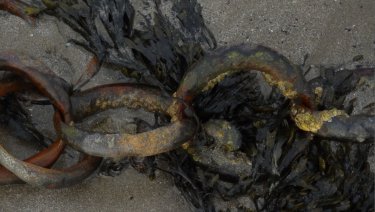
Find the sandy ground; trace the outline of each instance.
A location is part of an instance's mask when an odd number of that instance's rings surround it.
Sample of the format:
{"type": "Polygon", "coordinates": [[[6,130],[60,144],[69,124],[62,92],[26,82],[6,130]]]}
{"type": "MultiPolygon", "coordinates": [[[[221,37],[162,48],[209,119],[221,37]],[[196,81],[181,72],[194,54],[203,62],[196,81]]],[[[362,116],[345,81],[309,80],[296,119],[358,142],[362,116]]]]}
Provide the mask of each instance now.
{"type": "MultiPolygon", "coordinates": [[[[301,64],[305,55],[309,55],[307,64],[323,64],[329,66],[348,63],[357,55],[363,55],[363,59],[360,63],[366,65],[375,65],[375,0],[318,0],[314,1],[304,0],[276,1],[266,0],[262,1],[248,0],[200,0],[206,22],[215,35],[220,45],[228,45],[244,42],[260,43],[272,47],[288,57],[297,64],[301,64]]],[[[110,177],[95,176],[81,184],[73,187],[59,190],[48,190],[36,188],[27,185],[5,186],[0,187],[0,211],[141,211],[191,211],[189,204],[185,202],[178,190],[174,187],[170,177],[161,174],[153,181],[131,169],[127,169],[121,175],[114,178],[110,177]]],[[[40,59],[68,81],[74,81],[78,77],[77,73],[84,67],[90,55],[83,51],[67,43],[66,35],[71,33],[68,29],[51,17],[44,17],[38,22],[36,27],[29,26],[19,18],[0,12],[0,51],[14,49],[21,50],[40,59]]],[[[122,76],[114,75],[112,76],[101,76],[108,82],[118,80],[122,76]]],[[[6,137],[2,136],[0,143],[5,143],[6,137]]],[[[374,157],[371,164],[374,165],[374,157]]]]}

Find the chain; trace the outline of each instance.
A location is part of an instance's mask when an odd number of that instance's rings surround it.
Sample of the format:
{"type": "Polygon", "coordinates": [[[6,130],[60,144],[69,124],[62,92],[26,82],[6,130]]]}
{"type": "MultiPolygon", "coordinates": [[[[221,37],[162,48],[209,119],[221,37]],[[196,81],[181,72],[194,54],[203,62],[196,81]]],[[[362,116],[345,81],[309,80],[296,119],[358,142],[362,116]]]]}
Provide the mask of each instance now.
{"type": "Polygon", "coordinates": [[[120,159],[130,156],[150,156],[170,151],[190,142],[196,134],[199,120],[193,110],[193,101],[200,93],[213,87],[228,75],[239,71],[256,70],[262,73],[267,82],[278,89],[283,96],[292,102],[291,117],[300,129],[318,136],[358,142],[373,141],[374,116],[349,116],[344,112],[337,109],[318,111],[314,94],[307,85],[299,68],[293,65],[284,57],[271,49],[257,45],[242,45],[228,48],[221,48],[207,55],[194,66],[181,81],[178,89],[172,96],[168,96],[158,88],[139,84],[117,84],[103,85],[86,90],[73,92],[73,86],[58,76],[44,65],[36,60],[24,55],[13,52],[0,52],[0,70],[8,72],[0,84],[0,93],[2,97],[26,91],[48,98],[55,111],[52,118],[57,137],[52,145],[33,156],[23,161],[15,158],[0,145],[0,179],[0,183],[5,184],[22,181],[33,185],[51,188],[65,187],[80,182],[92,174],[101,163],[102,158],[120,159]],[[133,109],[143,109],[150,112],[164,114],[170,117],[170,124],[146,132],[135,134],[120,133],[108,134],[101,132],[94,133],[79,129],[74,124],[92,115],[102,111],[120,107],[125,107],[133,109]],[[61,155],[67,144],[82,153],[82,160],[70,167],[59,169],[49,168],[61,155]]]}

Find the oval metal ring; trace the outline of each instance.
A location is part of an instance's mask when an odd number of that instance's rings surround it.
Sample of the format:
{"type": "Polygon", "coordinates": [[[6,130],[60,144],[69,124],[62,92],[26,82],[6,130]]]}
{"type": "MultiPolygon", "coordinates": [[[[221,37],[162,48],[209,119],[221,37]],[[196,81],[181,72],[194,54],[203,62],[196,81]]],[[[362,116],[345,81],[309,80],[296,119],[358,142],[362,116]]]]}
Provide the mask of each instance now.
{"type": "MultiPolygon", "coordinates": [[[[63,137],[66,142],[77,149],[90,155],[114,158],[122,158],[128,156],[147,156],[154,155],[175,149],[183,143],[192,138],[196,129],[196,123],[189,119],[174,119],[172,116],[172,123],[166,126],[162,127],[146,132],[133,135],[124,133],[113,134],[91,133],[75,128],[77,127],[62,124],[63,137]]],[[[173,101],[172,97],[164,96],[159,89],[148,86],[136,84],[112,84],[93,88],[71,96],[73,114],[83,114],[86,116],[91,115],[97,112],[112,108],[125,107],[135,109],[142,108],[151,112],[159,112],[173,116],[174,114],[169,112],[169,107],[173,101]]]]}
{"type": "Polygon", "coordinates": [[[27,56],[13,52],[0,52],[0,70],[8,71],[17,75],[24,79],[28,80],[41,94],[49,98],[52,104],[62,115],[65,121],[69,122],[71,120],[70,113],[70,104],[69,95],[70,85],[64,80],[56,75],[42,63],[27,56]]]}
{"type": "MultiPolygon", "coordinates": [[[[38,166],[45,167],[47,168],[52,166],[57,160],[64,149],[65,145],[62,141],[61,139],[57,139],[54,143],[47,148],[28,158],[24,160],[25,162],[37,165],[38,166]]],[[[3,166],[0,166],[0,185],[11,184],[22,183],[23,181],[21,180],[14,174],[3,166]]]]}
{"type": "MultiPolygon", "coordinates": [[[[313,101],[314,97],[313,93],[305,80],[299,67],[294,65],[286,58],[272,49],[259,45],[240,45],[227,48],[222,48],[210,53],[205,56],[187,72],[174,96],[181,99],[186,103],[191,104],[193,100],[200,92],[208,90],[212,88],[227,76],[240,71],[249,71],[253,70],[261,72],[266,80],[269,84],[278,88],[283,96],[305,107],[312,108],[314,107],[313,101]]],[[[180,102],[179,107],[184,107],[180,102]]],[[[178,110],[181,112],[181,108],[178,110]]]]}
{"type": "MultiPolygon", "coordinates": [[[[27,162],[33,162],[37,159],[39,160],[47,156],[47,154],[52,154],[56,146],[64,145],[61,139],[57,139],[54,144],[39,154],[32,157],[26,162],[19,160],[11,155],[0,145],[0,163],[20,179],[32,185],[43,186],[50,188],[61,187],[70,185],[80,181],[90,175],[97,167],[101,163],[101,158],[87,156],[76,165],[66,169],[61,170],[47,169],[27,162]]],[[[62,115],[64,121],[71,122],[70,103],[68,92],[70,86],[62,79],[58,77],[41,63],[23,55],[21,56],[11,52],[0,53],[0,70],[10,71],[30,81],[40,93],[44,95],[50,99],[56,111],[54,118],[55,122],[60,122],[62,115]]],[[[58,135],[60,130],[56,128],[58,135]]],[[[62,152],[63,147],[61,147],[62,152]]]]}
{"type": "MultiPolygon", "coordinates": [[[[297,127],[304,131],[311,132],[323,137],[338,138],[346,138],[356,142],[361,142],[374,139],[374,135],[370,132],[374,130],[373,120],[373,116],[362,116],[348,117],[345,111],[336,109],[316,111],[315,98],[314,93],[302,75],[302,71],[298,66],[294,65],[286,58],[272,49],[259,45],[240,45],[227,48],[219,49],[208,54],[200,61],[186,74],[174,96],[181,99],[190,106],[193,100],[200,92],[213,88],[219,82],[223,80],[226,76],[239,71],[246,71],[255,70],[261,72],[267,82],[271,85],[276,87],[280,90],[281,94],[292,101],[291,116],[297,127]],[[349,124],[355,120],[355,123],[349,124]]],[[[174,102],[176,114],[184,115],[183,111],[186,106],[180,102],[174,102]]]]}

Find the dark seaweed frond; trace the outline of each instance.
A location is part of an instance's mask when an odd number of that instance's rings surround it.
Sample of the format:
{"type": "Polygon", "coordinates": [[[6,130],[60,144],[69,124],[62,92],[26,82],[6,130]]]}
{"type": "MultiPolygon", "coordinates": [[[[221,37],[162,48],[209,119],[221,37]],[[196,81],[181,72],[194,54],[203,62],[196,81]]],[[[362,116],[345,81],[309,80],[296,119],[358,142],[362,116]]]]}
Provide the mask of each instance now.
{"type": "Polygon", "coordinates": [[[180,80],[189,67],[203,54],[202,49],[202,43],[207,43],[209,47],[214,48],[216,44],[214,37],[204,24],[201,14],[201,8],[195,0],[185,1],[172,1],[172,10],[175,16],[171,18],[164,14],[162,10],[163,3],[159,1],[151,1],[156,5],[153,14],[143,16],[142,20],[138,22],[135,21],[135,15],[136,11],[130,1],[116,0],[104,1],[96,0],[78,1],[63,1],[59,2],[58,7],[49,13],[54,15],[62,20],[83,37],[84,41],[74,41],[97,56],[100,60],[110,65],[113,65],[121,70],[129,70],[138,72],[142,74],[143,80],[149,83],[158,85],[171,92],[176,89],[180,80]],[[140,29],[134,29],[135,24],[144,26],[140,29]],[[178,24],[172,23],[171,19],[177,19],[178,24]]]}
{"type": "Polygon", "coordinates": [[[44,147],[48,144],[45,141],[45,137],[35,128],[33,124],[29,113],[24,107],[17,99],[15,95],[9,95],[5,97],[0,97],[0,123],[2,126],[6,126],[8,130],[10,130],[11,134],[20,139],[28,141],[33,142],[44,147]]]}

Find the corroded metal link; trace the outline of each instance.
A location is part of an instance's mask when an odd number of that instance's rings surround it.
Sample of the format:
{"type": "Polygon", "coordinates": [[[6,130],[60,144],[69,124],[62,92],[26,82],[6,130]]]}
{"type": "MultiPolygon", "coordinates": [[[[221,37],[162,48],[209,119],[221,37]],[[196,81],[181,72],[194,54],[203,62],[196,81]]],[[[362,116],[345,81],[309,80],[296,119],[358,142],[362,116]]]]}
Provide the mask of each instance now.
{"type": "Polygon", "coordinates": [[[95,113],[109,109],[124,107],[135,109],[143,108],[144,109],[151,112],[165,113],[172,102],[172,98],[164,96],[160,89],[149,86],[138,84],[131,84],[123,83],[121,84],[112,84],[100,86],[77,93],[71,96],[72,112],[73,119],[81,119],[95,113]]]}
{"type": "Polygon", "coordinates": [[[241,71],[246,71],[255,70],[261,72],[269,84],[277,87],[284,96],[305,106],[310,107],[314,106],[313,102],[314,98],[313,93],[306,82],[299,67],[294,65],[286,58],[275,51],[260,45],[240,45],[227,48],[222,48],[208,54],[189,71],[183,79],[175,95],[176,97],[181,98],[187,103],[191,103],[194,98],[202,91],[210,89],[225,78],[228,75],[241,71]]]}
{"type": "MultiPolygon", "coordinates": [[[[72,126],[62,124],[63,138],[71,145],[77,149],[91,155],[99,156],[103,157],[120,158],[127,156],[149,156],[172,150],[192,138],[196,130],[196,126],[195,122],[186,119],[174,120],[170,125],[146,132],[134,135],[128,134],[111,134],[91,133],[80,130],[72,126]]],[[[172,98],[163,96],[159,90],[151,87],[141,85],[121,84],[100,86],[78,94],[72,97],[73,107],[74,114],[84,114],[89,115],[96,112],[110,108],[125,107],[136,109],[140,107],[151,112],[160,112],[172,116],[175,114],[169,113],[168,109],[172,102],[172,98]]]]}
{"type": "Polygon", "coordinates": [[[225,175],[234,177],[243,176],[247,176],[252,173],[252,165],[251,161],[244,152],[238,151],[240,149],[242,140],[240,131],[232,124],[226,121],[212,119],[202,125],[203,130],[212,138],[214,142],[210,142],[210,144],[203,145],[201,144],[206,142],[187,143],[182,146],[184,148],[194,161],[214,171],[225,175]]]}
{"type": "Polygon", "coordinates": [[[167,126],[162,127],[146,132],[133,135],[124,133],[120,134],[89,133],[78,129],[72,126],[62,125],[62,130],[64,133],[63,138],[73,147],[90,155],[120,159],[129,156],[138,156],[142,157],[151,156],[173,150],[192,138],[196,130],[196,125],[194,121],[190,120],[184,120],[175,122],[167,126]]]}
{"type": "MultiPolygon", "coordinates": [[[[191,104],[196,96],[203,91],[211,89],[228,75],[241,71],[249,71],[253,70],[261,72],[266,80],[270,85],[278,88],[283,96],[291,100],[296,105],[311,110],[315,109],[314,101],[315,97],[310,87],[302,75],[302,71],[299,67],[292,64],[288,59],[269,48],[259,45],[239,45],[231,47],[219,49],[208,54],[191,69],[182,80],[179,87],[174,96],[182,100],[188,104],[191,104]]],[[[177,101],[171,106],[170,110],[180,115],[187,115],[183,112],[186,106],[177,101]]]]}
{"type": "Polygon", "coordinates": [[[20,77],[12,75],[3,77],[0,80],[0,97],[3,97],[13,93],[17,93],[17,99],[24,101],[27,101],[33,103],[39,103],[50,104],[50,101],[45,97],[38,92],[33,85],[33,84],[25,80],[20,77]]]}
{"type": "MultiPolygon", "coordinates": [[[[49,166],[51,165],[41,159],[47,159],[50,163],[59,156],[63,148],[58,148],[59,152],[53,146],[32,157],[27,161],[22,161],[14,157],[10,154],[0,145],[0,163],[15,175],[6,174],[11,178],[4,178],[14,183],[14,175],[26,182],[33,185],[42,186],[49,188],[54,188],[68,186],[79,182],[91,174],[101,162],[101,158],[86,156],[78,163],[72,167],[60,170],[49,169],[39,166],[27,162],[34,162],[38,164],[49,166]]],[[[58,134],[60,133],[59,124],[62,120],[61,116],[64,116],[64,121],[71,122],[70,105],[70,100],[68,94],[70,85],[56,75],[42,64],[28,57],[22,56],[18,56],[13,53],[6,52],[0,54],[0,70],[9,71],[16,74],[21,77],[27,79],[40,93],[49,98],[56,111],[54,116],[55,122],[55,127],[58,134]]],[[[55,145],[61,144],[59,139],[55,145]]]]}
{"type": "Polygon", "coordinates": [[[70,85],[62,79],[56,76],[54,73],[41,63],[27,56],[19,54],[12,52],[0,52],[0,70],[9,71],[15,74],[30,81],[40,93],[49,98],[54,106],[60,113],[61,111],[65,121],[71,120],[70,113],[70,102],[68,94],[70,89],[70,85]]]}
{"type": "Polygon", "coordinates": [[[31,84],[27,83],[25,83],[22,79],[18,78],[4,79],[4,78],[0,80],[0,97],[6,96],[6,95],[17,92],[22,91],[27,89],[31,89],[33,87],[31,84]]]}
{"type": "MultiPolygon", "coordinates": [[[[316,133],[317,135],[343,139],[348,135],[347,139],[358,142],[373,138],[372,128],[368,125],[373,118],[371,117],[348,117],[344,111],[335,109],[319,111],[315,111],[316,107],[316,103],[314,93],[311,88],[302,75],[302,71],[299,67],[292,64],[288,59],[274,51],[266,47],[258,45],[254,46],[250,45],[241,45],[228,48],[219,49],[207,55],[190,70],[183,79],[179,87],[174,96],[183,100],[190,105],[194,98],[202,91],[209,90],[228,75],[240,71],[256,70],[261,72],[268,83],[273,86],[277,87],[284,96],[292,101],[291,116],[300,129],[309,132],[316,133]],[[353,121],[356,123],[349,123],[353,121]]],[[[171,108],[178,114],[184,114],[183,111],[186,106],[176,101],[171,108]]]]}
{"type": "MultiPolygon", "coordinates": [[[[6,168],[22,180],[27,183],[35,186],[39,186],[49,188],[57,188],[70,186],[80,182],[84,179],[91,175],[97,168],[100,164],[102,159],[101,158],[85,155],[83,159],[76,164],[68,168],[60,169],[50,169],[35,165],[18,159],[14,157],[10,154],[0,145],[0,163],[6,168]]],[[[55,127],[58,134],[61,132],[59,123],[61,122],[61,118],[59,113],[55,112],[54,118],[55,120],[55,127]]]]}
{"type": "MultiPolygon", "coordinates": [[[[27,161],[22,161],[14,157],[10,154],[0,145],[0,163],[20,179],[29,184],[37,186],[42,186],[48,188],[57,188],[70,186],[82,181],[93,173],[101,163],[101,158],[85,155],[83,159],[71,167],[62,169],[50,169],[39,166],[38,163],[47,163],[40,160],[49,156],[52,157],[59,157],[60,152],[56,155],[52,154],[57,151],[55,151],[50,147],[27,161]],[[31,162],[36,162],[33,164],[29,163],[31,162]]],[[[62,121],[59,113],[55,111],[55,127],[58,134],[61,132],[59,123],[62,121]]],[[[6,174],[10,177],[3,180],[6,182],[13,183],[18,182],[13,175],[6,174]]]]}
{"type": "MultiPolygon", "coordinates": [[[[65,146],[64,142],[60,139],[57,139],[54,143],[47,148],[39,152],[35,155],[25,160],[24,161],[28,163],[34,164],[38,166],[45,167],[50,167],[56,162],[59,157],[65,146]]],[[[21,180],[15,175],[4,167],[0,167],[0,185],[9,184],[22,183],[23,181],[21,180]]]]}
{"type": "MultiPolygon", "coordinates": [[[[28,74],[32,74],[34,72],[23,69],[25,64],[16,57],[16,59],[11,58],[13,54],[8,52],[9,53],[0,53],[1,57],[0,61],[1,70],[11,70],[20,69],[13,72],[21,76],[19,77],[14,77],[14,76],[3,78],[0,87],[0,96],[5,96],[11,93],[22,91],[26,89],[34,89],[34,86],[21,78],[28,74]]],[[[61,139],[57,139],[54,143],[47,148],[41,151],[35,155],[25,160],[25,162],[30,163],[44,167],[50,167],[59,157],[63,150],[65,146],[61,139]]],[[[3,167],[0,167],[0,184],[20,183],[21,182],[19,178],[11,172],[3,167]]],[[[32,68],[40,67],[41,65],[29,58],[22,59],[28,63],[29,69],[32,68]]],[[[45,69],[49,76],[53,74],[47,69],[45,69]]],[[[38,81],[38,77],[34,78],[34,82],[38,81]]],[[[60,110],[63,114],[64,109],[60,110]]],[[[58,98],[55,99],[59,100],[58,98]]]]}
{"type": "Polygon", "coordinates": [[[11,155],[0,145],[0,163],[9,170],[10,170],[19,177],[19,178],[28,183],[35,186],[42,186],[48,188],[56,188],[69,186],[81,181],[91,175],[93,171],[95,171],[101,160],[91,156],[87,156],[77,164],[69,168],[59,170],[55,169],[47,169],[33,164],[27,163],[16,158],[11,155]]]}

